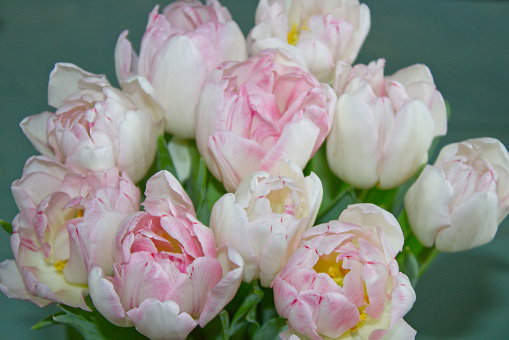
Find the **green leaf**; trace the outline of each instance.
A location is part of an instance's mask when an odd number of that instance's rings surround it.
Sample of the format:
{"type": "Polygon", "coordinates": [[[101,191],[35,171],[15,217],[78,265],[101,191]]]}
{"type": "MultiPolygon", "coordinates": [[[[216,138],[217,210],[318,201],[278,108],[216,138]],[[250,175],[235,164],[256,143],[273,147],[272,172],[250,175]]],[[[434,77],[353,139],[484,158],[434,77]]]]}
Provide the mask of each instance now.
{"type": "Polygon", "coordinates": [[[317,216],[321,216],[327,213],[338,201],[338,197],[342,197],[344,191],[350,189],[350,185],[342,181],[330,170],[326,157],[326,153],[325,142],[308,163],[303,171],[306,176],[313,172],[319,177],[323,187],[324,188],[322,202],[317,216]]]}
{"type": "Polygon", "coordinates": [[[253,289],[251,293],[245,298],[241,305],[236,312],[232,320],[230,328],[230,336],[232,336],[236,333],[240,331],[251,324],[255,325],[254,327],[260,326],[256,320],[256,307],[261,301],[263,297],[263,292],[257,284],[256,281],[253,285],[253,289]]]}
{"type": "Polygon", "coordinates": [[[423,247],[417,256],[417,260],[419,264],[419,271],[418,275],[420,278],[429,267],[436,257],[440,252],[433,246],[434,247],[423,247]]]}
{"type": "Polygon", "coordinates": [[[144,201],[144,194],[146,186],[146,183],[150,177],[151,177],[156,173],[162,170],[166,170],[170,172],[178,179],[177,173],[172,161],[169,151],[167,147],[167,142],[171,137],[171,135],[164,135],[162,134],[158,136],[156,155],[153,162],[150,168],[142,179],[136,184],[140,189],[141,195],[142,193],[141,201],[144,201]]]}
{"type": "Polygon", "coordinates": [[[229,339],[230,325],[229,315],[227,311],[226,310],[222,310],[219,315],[221,322],[222,326],[222,330],[223,340],[227,340],[229,339]]]}
{"type": "Polygon", "coordinates": [[[162,170],[166,170],[170,172],[178,179],[177,173],[172,161],[171,156],[168,149],[168,141],[164,135],[159,135],[157,144],[156,161],[156,168],[154,173],[162,170]]]}
{"type": "Polygon", "coordinates": [[[286,319],[280,317],[276,317],[271,319],[262,326],[254,335],[253,340],[270,340],[279,338],[279,334],[287,329],[286,319]]]}
{"type": "Polygon", "coordinates": [[[398,188],[395,188],[387,190],[382,190],[376,187],[375,187],[367,191],[366,195],[363,200],[363,203],[371,203],[377,205],[382,208],[386,210],[391,211],[398,188]]]}
{"type": "Polygon", "coordinates": [[[94,307],[91,312],[85,311],[81,309],[59,304],[59,308],[63,311],[52,315],[53,321],[56,323],[68,325],[75,329],[86,339],[107,339],[111,340],[122,339],[128,339],[135,340],[147,338],[136,331],[134,327],[118,327],[112,324],[101,315],[94,307]]]}
{"type": "Polygon", "coordinates": [[[405,246],[402,252],[398,254],[397,259],[400,271],[407,275],[412,285],[412,286],[416,287],[415,286],[419,277],[419,264],[417,259],[408,246],[405,246]]]}
{"type": "Polygon", "coordinates": [[[0,220],[1,227],[9,234],[12,235],[13,231],[12,226],[12,224],[7,222],[3,220],[0,220]]]}
{"type": "Polygon", "coordinates": [[[250,334],[250,338],[253,338],[254,334],[257,332],[260,327],[260,325],[257,320],[257,307],[253,306],[246,316],[246,321],[251,324],[249,334],[250,334]]]}
{"type": "Polygon", "coordinates": [[[327,211],[323,211],[321,215],[319,214],[315,222],[315,226],[322,223],[326,223],[332,220],[337,220],[342,211],[346,209],[348,205],[356,203],[352,190],[346,190],[341,193],[333,204],[327,211]]]}
{"type": "Polygon", "coordinates": [[[59,324],[58,323],[54,321],[53,317],[56,316],[66,314],[63,312],[58,312],[45,318],[41,320],[36,324],[31,327],[32,330],[35,330],[44,328],[52,326],[59,324]]]}
{"type": "Polygon", "coordinates": [[[412,233],[408,219],[407,214],[405,208],[398,217],[397,219],[401,227],[404,237],[405,241],[411,233],[412,233]]]}

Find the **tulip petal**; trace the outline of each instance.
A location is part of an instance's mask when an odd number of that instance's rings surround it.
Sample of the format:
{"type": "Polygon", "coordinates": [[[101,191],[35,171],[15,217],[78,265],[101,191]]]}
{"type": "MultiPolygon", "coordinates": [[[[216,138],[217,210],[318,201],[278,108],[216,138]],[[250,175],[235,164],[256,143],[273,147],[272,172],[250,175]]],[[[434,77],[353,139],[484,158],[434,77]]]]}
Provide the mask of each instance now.
{"type": "Polygon", "coordinates": [[[378,176],[377,169],[380,158],[378,137],[379,133],[372,116],[370,108],[356,96],[345,94],[338,101],[335,113],[335,117],[330,134],[327,141],[327,161],[333,172],[339,177],[356,187],[361,188],[371,188],[378,182],[378,176]]]}
{"type": "Polygon", "coordinates": [[[133,326],[133,322],[128,318],[112,283],[104,277],[104,274],[101,268],[96,266],[92,268],[89,274],[88,279],[89,292],[95,307],[106,319],[115,325],[121,327],[129,327],[133,326]]]}
{"type": "Polygon", "coordinates": [[[135,73],[137,73],[138,57],[132,48],[132,44],[130,42],[127,38],[128,33],[127,29],[120,34],[115,47],[114,55],[116,75],[120,83],[126,78],[131,76],[135,73]]]}
{"type": "Polygon", "coordinates": [[[217,285],[209,291],[206,304],[205,305],[200,316],[199,321],[200,326],[203,327],[209,322],[232,300],[239,288],[242,280],[244,269],[244,263],[241,256],[232,248],[221,247],[218,252],[218,259],[223,269],[223,277],[217,285]]]}
{"type": "Polygon", "coordinates": [[[137,331],[151,339],[178,340],[185,339],[192,330],[196,327],[197,323],[191,316],[186,313],[180,313],[178,305],[172,301],[166,301],[162,302],[155,299],[151,298],[143,301],[140,306],[127,312],[128,315],[135,325],[137,331]]]}
{"type": "Polygon", "coordinates": [[[396,187],[402,184],[412,177],[421,165],[427,162],[428,150],[432,142],[434,125],[433,119],[429,110],[421,100],[413,100],[405,105],[396,113],[393,130],[385,144],[382,154],[383,163],[381,165],[380,181],[379,184],[380,189],[387,189],[396,187]]]}
{"type": "Polygon", "coordinates": [[[0,263],[0,289],[7,297],[12,298],[25,300],[30,301],[40,307],[43,307],[54,302],[30,294],[25,285],[15,261],[11,260],[6,260],[0,263]]]}
{"type": "Polygon", "coordinates": [[[104,75],[98,75],[87,72],[73,64],[67,63],[57,63],[51,72],[48,87],[48,104],[56,108],[60,107],[63,103],[64,99],[70,95],[79,91],[80,90],[79,83],[80,80],[87,77],[97,77],[107,83],[107,81],[104,75]]]}
{"type": "Polygon", "coordinates": [[[449,203],[453,195],[453,190],[451,185],[446,181],[444,172],[438,167],[427,165],[417,180],[408,191],[405,197],[405,206],[409,222],[413,232],[422,244],[428,247],[432,246],[438,233],[444,228],[451,224],[451,218],[449,208],[449,203]]]}
{"type": "Polygon", "coordinates": [[[54,158],[55,154],[54,150],[49,146],[47,136],[47,122],[53,115],[53,113],[46,111],[39,114],[31,116],[25,117],[20,124],[20,126],[23,132],[27,137],[35,148],[44,156],[54,158]]]}
{"type": "Polygon", "coordinates": [[[441,251],[448,252],[454,252],[468,250],[485,244],[491,241],[495,236],[498,229],[497,215],[498,211],[498,198],[495,192],[479,192],[472,195],[471,197],[455,208],[451,215],[451,222],[450,227],[442,229],[438,234],[436,238],[436,248],[441,251]]]}
{"type": "Polygon", "coordinates": [[[199,99],[203,83],[208,73],[206,65],[199,51],[190,39],[185,36],[175,36],[167,41],[157,52],[152,63],[158,67],[152,67],[148,77],[152,84],[161,103],[166,111],[166,118],[165,131],[182,138],[194,138],[195,108],[199,99]]]}
{"type": "Polygon", "coordinates": [[[209,138],[208,145],[218,165],[221,172],[221,179],[227,191],[234,191],[242,179],[250,173],[251,169],[260,169],[262,160],[266,154],[266,151],[262,149],[260,145],[252,141],[240,137],[228,131],[219,131],[209,138]]]}

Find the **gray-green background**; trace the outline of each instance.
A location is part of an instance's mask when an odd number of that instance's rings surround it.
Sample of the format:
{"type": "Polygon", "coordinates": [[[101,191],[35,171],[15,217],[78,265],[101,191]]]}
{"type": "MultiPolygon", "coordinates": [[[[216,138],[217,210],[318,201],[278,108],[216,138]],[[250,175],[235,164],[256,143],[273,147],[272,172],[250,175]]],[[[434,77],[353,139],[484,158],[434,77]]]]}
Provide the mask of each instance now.
{"type": "MultiPolygon", "coordinates": [[[[386,58],[387,75],[415,63],[425,63],[430,67],[438,88],[451,104],[452,112],[448,134],[442,141],[442,145],[474,137],[492,136],[509,146],[509,70],[509,2],[501,1],[419,0],[365,0],[371,9],[372,29],[356,62],[366,63],[380,57],[386,58]]],[[[117,37],[123,29],[129,29],[131,41],[137,49],[149,14],[157,0],[122,1],[74,0],[0,0],[0,7],[0,206],[0,218],[11,221],[17,212],[10,193],[10,183],[20,177],[24,162],[36,152],[17,126],[22,118],[49,109],[46,96],[48,76],[55,62],[72,62],[91,72],[106,74],[115,85],[113,53],[117,37]]],[[[509,220],[501,225],[495,240],[487,245],[467,252],[440,255],[416,287],[417,302],[405,319],[418,331],[417,339],[509,339],[509,220]]],[[[40,309],[28,302],[9,299],[0,293],[0,339],[60,339],[65,335],[61,326],[32,332],[29,327],[53,311],[55,307],[40,309]]],[[[223,0],[223,5],[227,6],[245,34],[253,26],[256,0],[223,0]]],[[[12,258],[8,236],[0,230],[0,260],[12,258]]]]}

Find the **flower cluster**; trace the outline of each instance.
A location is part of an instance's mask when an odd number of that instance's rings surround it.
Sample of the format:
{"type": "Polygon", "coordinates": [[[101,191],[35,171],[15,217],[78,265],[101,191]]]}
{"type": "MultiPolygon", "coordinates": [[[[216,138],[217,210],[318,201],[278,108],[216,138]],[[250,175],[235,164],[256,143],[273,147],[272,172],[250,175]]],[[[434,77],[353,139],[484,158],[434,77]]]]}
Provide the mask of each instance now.
{"type": "Polygon", "coordinates": [[[113,87],[103,75],[92,74],[70,63],[58,63],[50,74],[47,102],[57,110],[26,117],[20,127],[41,155],[27,160],[21,178],[10,186],[19,211],[12,223],[11,247],[15,258],[0,263],[0,290],[9,297],[28,300],[42,307],[54,302],[97,315],[79,320],[98,320],[101,313],[110,329],[127,328],[152,339],[200,338],[200,327],[211,337],[219,334],[212,321],[221,319],[223,337],[261,336],[270,328],[283,339],[413,339],[416,333],[403,319],[416,299],[412,284],[436,250],[449,252],[469,249],[490,242],[509,210],[509,153],[499,141],[485,137],[444,147],[434,165],[426,165],[433,139],[447,133],[447,107],[426,65],[412,65],[389,76],[384,76],[385,59],[352,65],[370,29],[370,10],[357,0],[260,0],[255,18],[256,23],[246,39],[228,11],[216,0],[177,0],[160,11],[158,5],[151,11],[138,56],[127,38],[127,30],[119,35],[114,56],[119,89],[113,87]],[[399,192],[403,202],[373,200],[374,193],[389,192],[399,192]],[[283,318],[286,325],[275,328],[283,318]]]}

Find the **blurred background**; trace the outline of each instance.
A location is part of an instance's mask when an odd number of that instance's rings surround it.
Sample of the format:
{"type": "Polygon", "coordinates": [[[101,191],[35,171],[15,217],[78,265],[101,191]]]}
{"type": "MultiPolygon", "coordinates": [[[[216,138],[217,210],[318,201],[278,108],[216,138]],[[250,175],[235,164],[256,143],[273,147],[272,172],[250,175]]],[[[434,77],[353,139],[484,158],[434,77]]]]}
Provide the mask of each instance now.
{"type": "MultiPolygon", "coordinates": [[[[448,134],[441,141],[441,145],[476,137],[493,136],[509,146],[509,1],[417,0],[364,0],[371,10],[372,28],[356,63],[365,63],[378,58],[386,58],[386,74],[391,74],[404,67],[417,63],[424,63],[430,67],[438,88],[451,105],[452,111],[448,134]]],[[[100,1],[96,0],[1,0],[0,6],[0,218],[10,222],[18,212],[9,190],[11,182],[20,177],[25,161],[36,152],[17,125],[26,116],[53,109],[47,105],[47,84],[49,74],[56,62],[71,62],[90,72],[106,74],[112,84],[117,85],[114,69],[113,53],[118,35],[125,29],[129,29],[131,41],[137,51],[151,8],[159,1],[149,0],[100,1]]],[[[440,254],[416,286],[417,302],[405,318],[417,331],[417,339],[509,339],[509,219],[502,223],[494,241],[480,248],[456,254],[440,254]]],[[[60,326],[34,331],[30,327],[56,310],[55,305],[41,309],[28,302],[9,299],[0,292],[0,330],[2,339],[59,339],[65,336],[64,328],[60,326]]],[[[246,35],[253,25],[257,0],[222,0],[222,4],[227,7],[246,35]]],[[[7,234],[0,230],[0,261],[13,257],[7,234]]],[[[169,2],[159,2],[164,7],[169,2]]]]}

